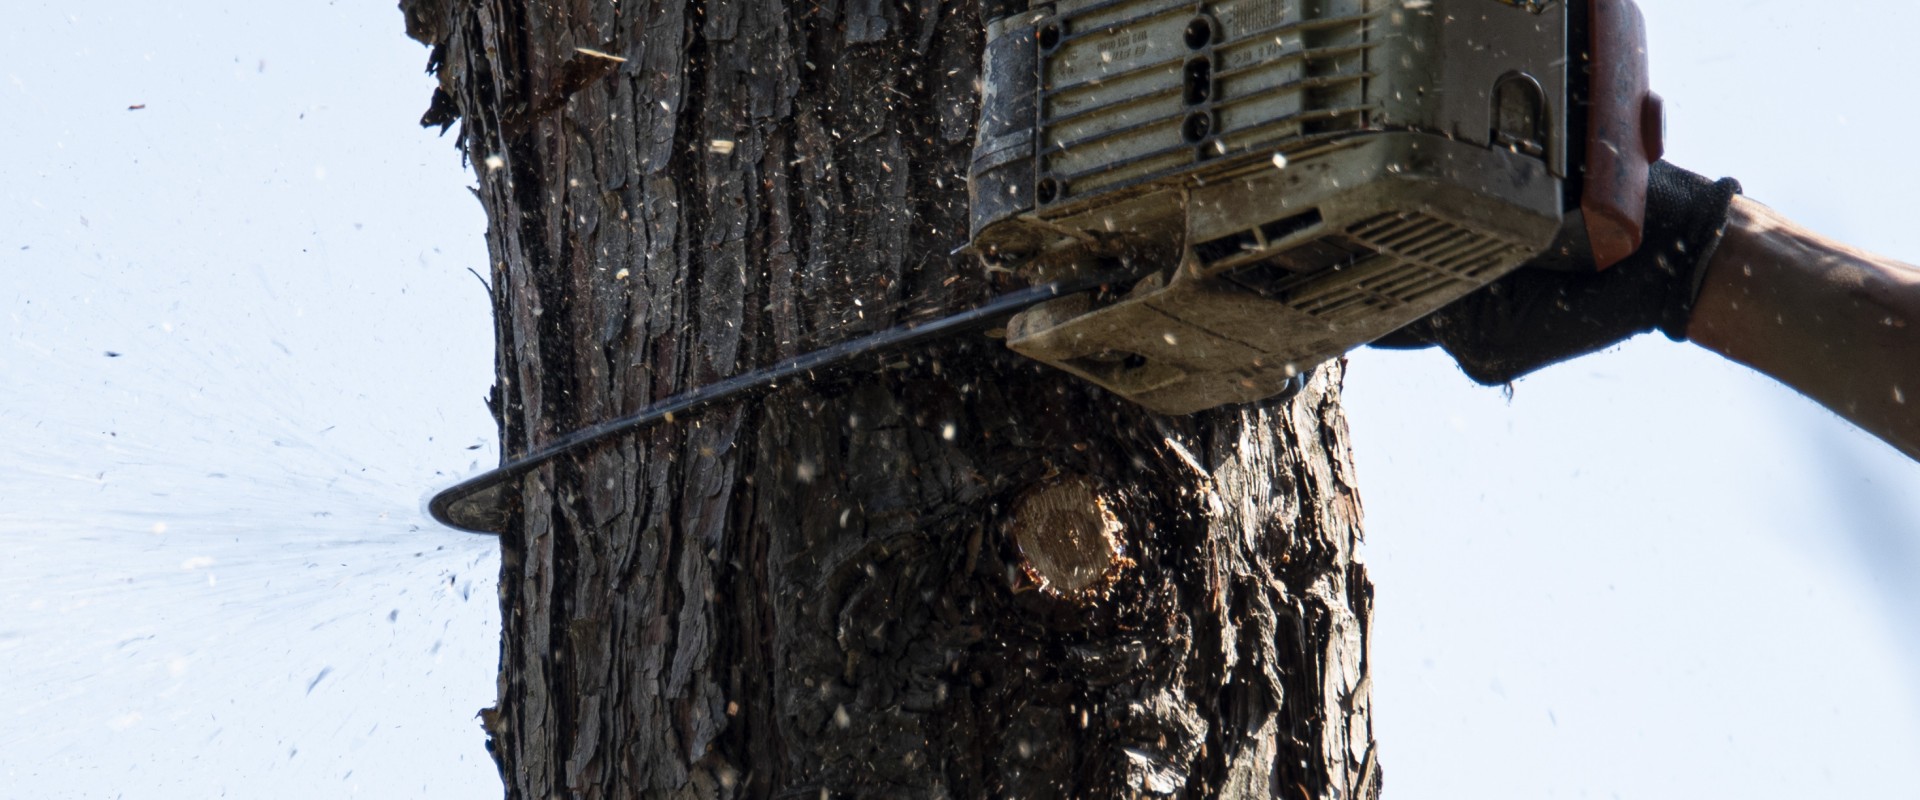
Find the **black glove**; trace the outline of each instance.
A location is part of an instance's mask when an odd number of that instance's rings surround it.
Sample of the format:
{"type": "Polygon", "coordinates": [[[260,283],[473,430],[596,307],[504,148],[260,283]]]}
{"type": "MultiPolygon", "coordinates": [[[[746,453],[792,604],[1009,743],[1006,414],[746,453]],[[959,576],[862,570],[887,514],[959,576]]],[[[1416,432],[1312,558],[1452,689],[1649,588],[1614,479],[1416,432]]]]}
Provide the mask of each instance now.
{"type": "MultiPolygon", "coordinates": [[[[1637,334],[1659,329],[1676,341],[1682,341],[1706,265],[1724,231],[1733,197],[1741,193],[1740,184],[1731,178],[1713,181],[1660,160],[1651,166],[1643,244],[1633,255],[1603,271],[1595,271],[1590,254],[1577,255],[1574,269],[1550,269],[1529,265],[1373,344],[1381,348],[1420,348],[1437,345],[1451,355],[1471,379],[1486,385],[1503,385],[1542,367],[1607,348],[1637,334]]],[[[1552,254],[1564,264],[1564,254],[1552,254]]]]}

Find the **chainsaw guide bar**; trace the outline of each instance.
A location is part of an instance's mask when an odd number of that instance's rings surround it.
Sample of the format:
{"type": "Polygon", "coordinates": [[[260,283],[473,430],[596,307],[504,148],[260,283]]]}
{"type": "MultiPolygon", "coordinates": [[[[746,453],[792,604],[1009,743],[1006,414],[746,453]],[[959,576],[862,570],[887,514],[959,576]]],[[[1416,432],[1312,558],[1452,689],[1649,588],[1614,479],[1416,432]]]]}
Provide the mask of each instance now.
{"type": "Polygon", "coordinates": [[[478,533],[501,533],[507,525],[512,505],[518,501],[523,478],[560,457],[580,454],[595,445],[659,425],[684,421],[717,403],[748,398],[773,389],[790,380],[815,377],[815,373],[840,368],[853,359],[892,352],[991,325],[1039,303],[1124,281],[1134,276],[1101,274],[1051,282],[1002,295],[976,308],[926,322],[908,324],[804,354],[663,399],[632,414],[607,421],[564,435],[525,455],[438,492],[428,500],[427,509],[433,519],[452,528],[478,533]]]}

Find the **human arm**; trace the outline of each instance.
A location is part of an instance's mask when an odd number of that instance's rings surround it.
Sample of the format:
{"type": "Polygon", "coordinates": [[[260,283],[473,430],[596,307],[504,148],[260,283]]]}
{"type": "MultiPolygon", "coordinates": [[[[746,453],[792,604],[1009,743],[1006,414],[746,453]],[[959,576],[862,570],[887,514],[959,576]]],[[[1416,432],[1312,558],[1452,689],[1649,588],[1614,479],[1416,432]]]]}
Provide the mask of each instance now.
{"type": "Polygon", "coordinates": [[[1605,271],[1594,271],[1590,256],[1572,272],[1528,266],[1376,343],[1387,347],[1441,346],[1477,382],[1498,386],[1555,363],[1607,348],[1638,333],[1661,330],[1674,340],[1690,340],[1790,385],[1915,459],[1920,459],[1920,342],[1920,269],[1838,244],[1799,227],[1764,206],[1738,196],[1737,182],[1713,181],[1662,162],[1655,165],[1646,213],[1647,236],[1639,252],[1605,271]]]}
{"type": "Polygon", "coordinates": [[[1779,380],[1914,458],[1920,459],[1920,268],[1844,245],[1804,229],[1762,204],[1735,197],[1725,234],[1705,268],[1704,280],[1685,331],[1690,341],[1779,380]]]}

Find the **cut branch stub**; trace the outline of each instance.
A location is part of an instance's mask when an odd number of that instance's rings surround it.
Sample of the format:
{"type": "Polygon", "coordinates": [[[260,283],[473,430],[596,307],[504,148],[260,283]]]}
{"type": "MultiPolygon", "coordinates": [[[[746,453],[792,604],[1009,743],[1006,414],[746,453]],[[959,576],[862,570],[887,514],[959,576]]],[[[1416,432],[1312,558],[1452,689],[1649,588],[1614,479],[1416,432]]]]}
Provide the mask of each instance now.
{"type": "Polygon", "coordinates": [[[1124,528],[1095,481],[1087,476],[1059,477],[1023,495],[1016,504],[1011,523],[1014,540],[1021,554],[1023,573],[1044,591],[1071,599],[1088,599],[1100,593],[1131,561],[1125,557],[1121,538],[1124,528]]]}

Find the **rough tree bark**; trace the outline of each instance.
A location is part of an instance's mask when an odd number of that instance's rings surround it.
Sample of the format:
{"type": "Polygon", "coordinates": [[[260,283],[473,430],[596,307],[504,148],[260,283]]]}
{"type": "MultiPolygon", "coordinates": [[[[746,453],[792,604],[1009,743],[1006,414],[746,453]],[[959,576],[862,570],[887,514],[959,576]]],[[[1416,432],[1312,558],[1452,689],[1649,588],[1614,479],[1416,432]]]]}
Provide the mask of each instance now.
{"type": "MultiPolygon", "coordinates": [[[[1374,797],[1380,784],[1370,718],[1366,647],[1372,589],[1356,556],[1360,514],[1339,398],[1340,365],[1323,367],[1297,399],[1177,419],[1157,418],[973,336],[932,347],[860,377],[798,385],[557,464],[530,480],[502,549],[503,640],[498,705],[482,713],[510,797],[1374,797]]],[[[749,367],[917,318],[960,310],[1007,287],[952,250],[963,238],[981,26],[972,4],[931,0],[403,0],[410,35],[429,44],[441,84],[426,122],[458,125],[488,219],[499,357],[494,406],[507,454],[749,367]]]]}

